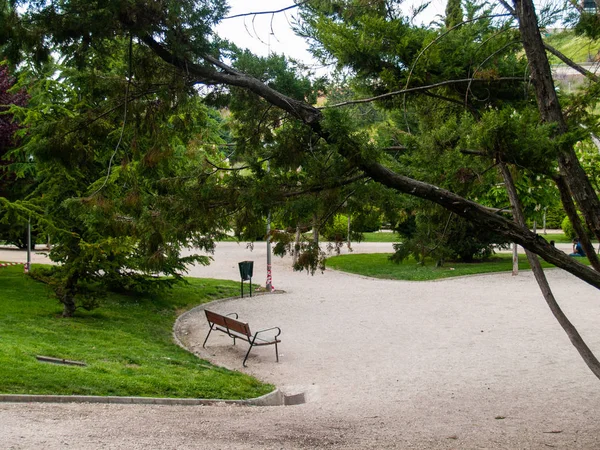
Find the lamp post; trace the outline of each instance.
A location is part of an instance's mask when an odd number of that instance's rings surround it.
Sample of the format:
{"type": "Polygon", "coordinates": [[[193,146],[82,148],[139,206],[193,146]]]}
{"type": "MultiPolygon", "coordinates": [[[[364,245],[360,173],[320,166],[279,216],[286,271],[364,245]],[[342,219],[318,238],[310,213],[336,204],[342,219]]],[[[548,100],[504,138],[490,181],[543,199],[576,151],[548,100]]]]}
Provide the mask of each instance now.
{"type": "Polygon", "coordinates": [[[267,237],[267,271],[266,288],[269,293],[274,290],[272,283],[271,264],[271,256],[272,258],[271,251],[271,213],[269,210],[267,217],[267,223],[266,227],[267,237]]]}
{"type": "MultiPolygon", "coordinates": [[[[266,290],[271,293],[274,289],[272,283],[271,262],[271,213],[270,208],[268,211],[266,225],[266,232],[267,238],[266,242],[267,252],[267,267],[266,290]]],[[[267,160],[267,173],[271,172],[270,171],[270,164],[267,160]]]]}
{"type": "Polygon", "coordinates": [[[29,217],[28,221],[27,232],[27,262],[25,267],[24,270],[25,273],[28,273],[30,269],[31,261],[31,220],[29,217]]]}

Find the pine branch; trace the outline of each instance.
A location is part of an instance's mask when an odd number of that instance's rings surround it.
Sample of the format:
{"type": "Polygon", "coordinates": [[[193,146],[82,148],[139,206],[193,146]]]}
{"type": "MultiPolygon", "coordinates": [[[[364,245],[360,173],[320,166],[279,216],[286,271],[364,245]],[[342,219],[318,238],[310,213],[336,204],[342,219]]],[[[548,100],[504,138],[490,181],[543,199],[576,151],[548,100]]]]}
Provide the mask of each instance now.
{"type": "Polygon", "coordinates": [[[284,197],[288,198],[291,197],[296,197],[311,193],[316,193],[328,190],[346,186],[356,182],[362,180],[368,181],[368,176],[363,173],[360,174],[348,179],[342,180],[332,183],[314,186],[300,191],[289,192],[284,194],[284,197]]]}

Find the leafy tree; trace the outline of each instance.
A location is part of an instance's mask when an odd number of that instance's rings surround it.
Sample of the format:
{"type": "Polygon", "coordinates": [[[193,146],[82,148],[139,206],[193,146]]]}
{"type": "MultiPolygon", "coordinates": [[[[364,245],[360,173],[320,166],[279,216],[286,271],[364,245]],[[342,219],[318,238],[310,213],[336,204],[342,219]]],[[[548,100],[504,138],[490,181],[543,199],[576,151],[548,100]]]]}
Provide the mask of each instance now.
{"type": "Polygon", "coordinates": [[[196,141],[217,139],[217,124],[209,110],[192,96],[182,94],[189,88],[172,80],[157,66],[151,67],[147,52],[134,50],[127,41],[113,41],[110,45],[111,55],[88,51],[90,65],[81,68],[73,67],[68,60],[63,66],[46,65],[47,73],[40,76],[33,72],[22,78],[30,83],[30,103],[14,113],[29,127],[18,153],[33,156],[38,168],[39,184],[32,196],[43,199],[44,216],[54,244],[49,257],[62,264],[54,269],[54,285],[58,299],[64,304],[64,316],[72,316],[77,307],[95,307],[98,289],[149,289],[168,282],[144,277],[143,274],[166,274],[179,279],[190,262],[208,263],[208,257],[198,255],[182,256],[181,251],[189,246],[211,251],[214,229],[226,228],[222,208],[228,199],[219,193],[220,180],[206,161],[212,154],[196,141]]]}

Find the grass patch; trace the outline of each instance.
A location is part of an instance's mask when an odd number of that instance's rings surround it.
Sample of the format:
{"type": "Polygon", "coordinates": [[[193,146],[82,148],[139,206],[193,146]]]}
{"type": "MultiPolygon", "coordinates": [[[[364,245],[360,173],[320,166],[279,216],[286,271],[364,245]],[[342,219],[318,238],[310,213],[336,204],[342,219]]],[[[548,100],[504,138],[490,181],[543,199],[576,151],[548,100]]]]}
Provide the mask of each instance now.
{"type": "MultiPolygon", "coordinates": [[[[343,255],[327,258],[327,266],[334,269],[375,278],[417,281],[425,281],[451,277],[498,272],[512,271],[512,254],[499,254],[484,262],[466,263],[447,263],[443,266],[436,268],[432,259],[424,266],[419,265],[412,258],[400,264],[393,263],[387,258],[392,254],[379,253],[373,254],[343,255]]],[[[525,255],[519,255],[519,270],[529,270],[530,268],[525,255]]],[[[542,265],[545,269],[554,266],[542,260],[542,265]]],[[[588,263],[587,258],[580,258],[580,262],[588,263]]]]}
{"type": "Polygon", "coordinates": [[[538,232],[538,234],[542,237],[548,242],[549,242],[554,239],[555,243],[572,243],[572,239],[570,239],[563,233],[551,233],[543,234],[538,232]]]}
{"type": "MultiPolygon", "coordinates": [[[[578,36],[572,31],[563,31],[565,32],[554,33],[549,35],[545,39],[549,44],[556,48],[575,62],[584,62],[592,60],[596,55],[600,44],[600,40],[593,40],[584,36],[578,36]]],[[[565,64],[560,60],[551,54],[549,57],[551,64],[565,64]]]]}
{"type": "Polygon", "coordinates": [[[57,300],[51,297],[45,285],[23,274],[22,267],[0,268],[0,393],[11,394],[106,395],[191,398],[239,399],[257,397],[273,390],[273,386],[264,384],[249,376],[214,366],[198,358],[177,346],[172,339],[172,327],[178,314],[196,305],[215,299],[238,295],[239,283],[224,280],[188,279],[190,285],[181,285],[160,295],[127,295],[111,294],[102,301],[102,306],[90,312],[78,311],[74,319],[59,318],[62,309],[57,300]],[[87,367],[62,366],[37,362],[35,355],[41,355],[85,362],[87,367]]]}
{"type": "Polygon", "coordinates": [[[388,243],[386,242],[393,243],[400,242],[401,238],[397,233],[393,232],[364,232],[363,235],[363,242],[381,242],[388,243]]]}
{"type": "MultiPolygon", "coordinates": [[[[545,234],[537,233],[548,242],[549,242],[554,239],[555,243],[572,243],[572,239],[568,238],[564,233],[551,233],[545,234]]],[[[593,244],[597,243],[596,239],[591,240],[592,244],[593,244]]]]}

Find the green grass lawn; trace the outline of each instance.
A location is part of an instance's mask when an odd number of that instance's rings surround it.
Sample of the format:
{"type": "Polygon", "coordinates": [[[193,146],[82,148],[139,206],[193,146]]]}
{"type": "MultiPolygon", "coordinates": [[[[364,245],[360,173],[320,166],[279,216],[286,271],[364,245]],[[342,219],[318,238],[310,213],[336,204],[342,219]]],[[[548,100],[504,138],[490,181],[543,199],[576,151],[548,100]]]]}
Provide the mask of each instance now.
{"type": "Polygon", "coordinates": [[[553,233],[543,234],[542,232],[538,232],[538,234],[549,242],[553,240],[557,243],[571,243],[572,239],[568,238],[564,233],[553,233]]]}
{"type": "Polygon", "coordinates": [[[238,295],[239,283],[230,281],[199,279],[187,279],[191,284],[178,286],[171,291],[156,296],[124,295],[112,294],[102,301],[102,306],[90,312],[78,311],[74,319],[59,318],[62,309],[57,300],[51,297],[45,285],[23,274],[22,267],[0,268],[0,393],[15,394],[99,395],[237,399],[257,397],[273,390],[273,386],[264,384],[249,376],[217,367],[199,359],[176,345],[172,339],[172,327],[178,314],[196,305],[215,299],[238,295]],[[87,367],[66,366],[37,362],[35,355],[40,355],[86,362],[87,367]]]}
{"type": "MultiPolygon", "coordinates": [[[[388,260],[389,254],[380,253],[376,254],[365,254],[343,255],[327,258],[327,267],[343,271],[376,278],[418,281],[424,281],[450,277],[508,271],[512,271],[512,254],[500,254],[496,255],[486,262],[462,263],[446,262],[443,267],[436,268],[433,261],[428,261],[425,266],[418,265],[413,258],[400,264],[396,264],[388,260]]],[[[529,270],[530,267],[524,255],[519,255],[519,270],[529,270]]],[[[555,267],[543,261],[541,265],[545,268],[555,267]]],[[[588,263],[587,258],[581,258],[581,262],[588,263]]]]}
{"type": "Polygon", "coordinates": [[[397,233],[393,232],[364,232],[363,235],[363,242],[388,242],[392,243],[399,242],[401,239],[397,233]]]}

